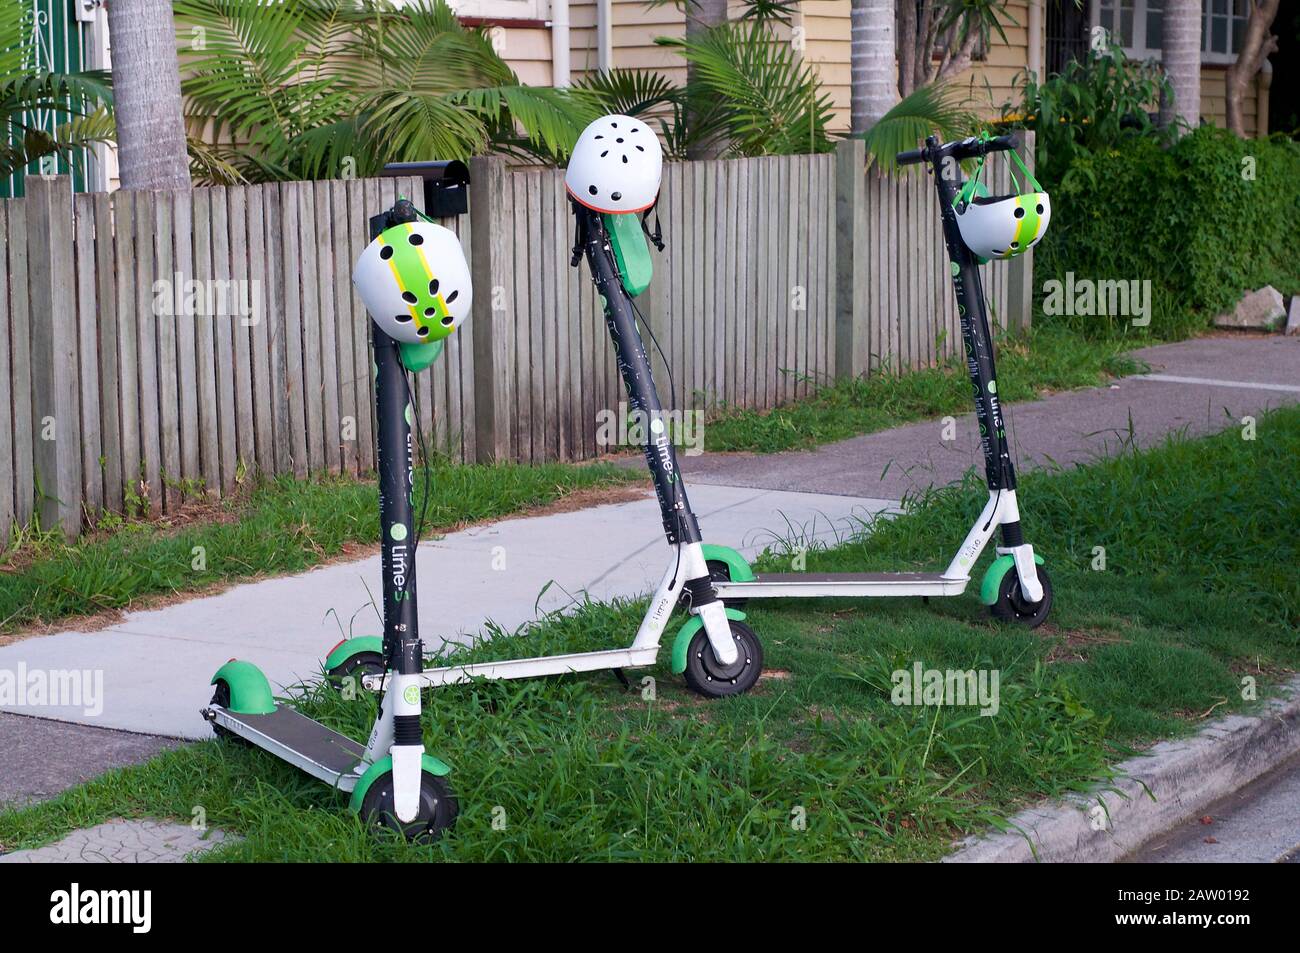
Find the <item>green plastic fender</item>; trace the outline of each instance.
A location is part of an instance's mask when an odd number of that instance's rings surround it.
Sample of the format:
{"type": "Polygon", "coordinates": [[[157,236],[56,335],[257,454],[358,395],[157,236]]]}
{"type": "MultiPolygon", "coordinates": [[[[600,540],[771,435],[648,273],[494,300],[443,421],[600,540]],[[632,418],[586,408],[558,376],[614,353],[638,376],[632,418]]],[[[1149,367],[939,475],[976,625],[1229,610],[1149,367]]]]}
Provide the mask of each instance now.
{"type": "Polygon", "coordinates": [[[400,350],[403,364],[407,370],[417,373],[427,368],[439,357],[443,350],[444,338],[429,342],[418,343],[404,342],[400,343],[400,350]]]}
{"type": "MultiPolygon", "coordinates": [[[[990,564],[982,580],[980,592],[981,601],[986,605],[993,605],[997,600],[1002,579],[1008,570],[1014,568],[1014,557],[1008,553],[998,557],[990,564]]],[[[1035,562],[1039,565],[1044,564],[1044,559],[1035,552],[1035,562]]]]}
{"type": "MultiPolygon", "coordinates": [[[[693,637],[703,627],[703,618],[699,615],[692,615],[690,619],[683,624],[675,639],[672,650],[671,669],[674,674],[681,675],[685,670],[689,645],[693,637]]],[[[724,610],[729,620],[742,621],[746,618],[746,614],[739,610],[729,607],[724,610]]]]}
{"type": "MultiPolygon", "coordinates": [[[[377,760],[369,766],[353,790],[349,802],[349,808],[355,813],[359,813],[367,791],[374,781],[392,769],[392,760],[390,755],[377,760]]],[[[424,753],[422,757],[422,769],[438,777],[444,777],[450,773],[450,767],[434,756],[424,753]]]]}
{"type": "Polygon", "coordinates": [[[229,686],[231,702],[228,711],[240,714],[270,714],[276,709],[268,680],[256,665],[242,660],[231,660],[221,667],[212,678],[210,684],[215,685],[223,680],[229,686]]]}
{"type": "Polygon", "coordinates": [[[653,274],[653,264],[642,226],[639,213],[605,214],[604,219],[614,252],[622,284],[630,296],[635,297],[644,292],[649,285],[653,274]]]}
{"type": "Polygon", "coordinates": [[[705,561],[722,561],[728,566],[731,582],[749,582],[754,580],[755,576],[749,564],[739,552],[729,547],[713,544],[703,544],[702,548],[705,561]]]}
{"type": "Polygon", "coordinates": [[[352,656],[365,652],[373,652],[382,655],[383,639],[379,636],[362,636],[348,639],[341,643],[330,652],[323,664],[324,671],[330,672],[352,656]]]}

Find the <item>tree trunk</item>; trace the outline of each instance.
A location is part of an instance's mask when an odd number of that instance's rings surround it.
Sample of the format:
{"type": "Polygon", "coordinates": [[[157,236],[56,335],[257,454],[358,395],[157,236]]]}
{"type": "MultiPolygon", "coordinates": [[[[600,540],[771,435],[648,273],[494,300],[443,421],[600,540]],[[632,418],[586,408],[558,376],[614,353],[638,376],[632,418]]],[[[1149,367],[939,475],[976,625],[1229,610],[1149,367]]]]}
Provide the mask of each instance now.
{"type": "Polygon", "coordinates": [[[188,189],[191,184],[182,109],[179,71],[171,4],[166,0],[116,0],[108,4],[108,13],[120,177],[122,188],[139,190],[188,189]]]}
{"type": "Polygon", "coordinates": [[[855,134],[865,133],[898,101],[898,88],[895,61],[895,0],[851,0],[851,65],[851,131],[855,134]]]}
{"type": "Polygon", "coordinates": [[[1245,31],[1242,47],[1238,52],[1237,59],[1226,72],[1226,116],[1227,126],[1237,137],[1246,138],[1242,106],[1251,82],[1262,68],[1267,57],[1278,49],[1277,37],[1269,31],[1279,9],[1280,0],[1253,0],[1245,31]]]}
{"type": "Polygon", "coordinates": [[[899,96],[905,98],[916,88],[915,79],[917,52],[916,36],[917,26],[917,5],[915,0],[905,0],[898,4],[897,19],[898,90],[899,96]]]}
{"type": "MultiPolygon", "coordinates": [[[[690,0],[686,7],[685,33],[688,40],[699,37],[710,29],[727,22],[728,5],[727,0],[690,0]]],[[[692,160],[715,159],[721,154],[722,143],[697,143],[688,146],[687,157],[692,160]]],[[[695,64],[687,62],[687,88],[693,88],[697,68],[695,64]]],[[[688,114],[688,129],[693,128],[692,117],[688,114]]]]}
{"type": "Polygon", "coordinates": [[[1167,127],[1180,120],[1193,130],[1200,124],[1200,80],[1202,0],[1166,0],[1164,9],[1162,62],[1170,87],[1170,94],[1162,99],[1160,107],[1160,125],[1167,127]]]}

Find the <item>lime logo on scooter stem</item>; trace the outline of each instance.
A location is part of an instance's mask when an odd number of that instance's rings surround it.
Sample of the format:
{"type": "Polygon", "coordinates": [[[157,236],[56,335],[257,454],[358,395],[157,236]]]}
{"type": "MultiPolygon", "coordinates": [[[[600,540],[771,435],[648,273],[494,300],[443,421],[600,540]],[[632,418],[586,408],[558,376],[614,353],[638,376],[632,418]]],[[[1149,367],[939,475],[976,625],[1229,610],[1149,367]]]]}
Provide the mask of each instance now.
{"type": "Polygon", "coordinates": [[[408,532],[407,527],[402,523],[395,523],[390,528],[390,537],[395,541],[399,542],[403,541],[407,538],[408,532]]]}
{"type": "Polygon", "coordinates": [[[403,692],[403,700],[407,705],[414,706],[419,703],[419,686],[413,684],[406,687],[403,692]]]}

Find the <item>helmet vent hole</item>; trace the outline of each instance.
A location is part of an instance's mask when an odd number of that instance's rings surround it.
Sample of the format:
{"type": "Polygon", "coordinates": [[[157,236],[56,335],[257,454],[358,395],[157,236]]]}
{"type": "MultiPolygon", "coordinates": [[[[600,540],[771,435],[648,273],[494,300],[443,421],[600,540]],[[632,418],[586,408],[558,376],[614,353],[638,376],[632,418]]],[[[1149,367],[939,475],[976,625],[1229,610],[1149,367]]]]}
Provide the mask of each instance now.
{"type": "Polygon", "coordinates": [[[416,329],[418,335],[422,337],[427,336],[430,330],[426,327],[419,327],[416,329]]]}
{"type": "Polygon", "coordinates": [[[625,153],[622,157],[622,162],[625,164],[629,163],[628,162],[628,158],[626,154],[625,153]]]}
{"type": "Polygon", "coordinates": [[[380,253],[381,260],[388,260],[393,257],[394,251],[391,246],[382,246],[380,253]]]}
{"type": "Polygon", "coordinates": [[[1041,203],[1036,206],[1036,210],[1037,214],[1042,215],[1044,212],[1044,207],[1041,203]]]}
{"type": "Polygon", "coordinates": [[[619,137],[616,139],[616,143],[620,144],[624,143],[624,139],[623,137],[619,137]]]}
{"type": "Polygon", "coordinates": [[[595,196],[599,193],[595,185],[588,186],[588,192],[593,196],[595,196]]]}
{"type": "Polygon", "coordinates": [[[634,147],[638,150],[638,151],[643,152],[645,151],[643,146],[638,145],[634,147]]]}
{"type": "Polygon", "coordinates": [[[450,315],[446,315],[441,319],[441,323],[445,326],[451,326],[454,321],[454,317],[450,315]]]}
{"type": "Polygon", "coordinates": [[[1011,247],[1013,248],[1017,248],[1019,247],[1019,243],[1018,241],[1015,241],[1011,242],[1011,247]]]}
{"type": "Polygon", "coordinates": [[[599,134],[594,136],[594,139],[599,140],[604,138],[604,136],[599,134]]]}
{"type": "Polygon", "coordinates": [[[1014,217],[1018,219],[1023,218],[1025,213],[1024,209],[1017,207],[1014,211],[1014,217]]]}
{"type": "Polygon", "coordinates": [[[424,312],[425,316],[430,317],[435,316],[437,311],[436,307],[425,307],[424,312]]]}
{"type": "Polygon", "coordinates": [[[402,299],[411,304],[417,303],[418,299],[416,295],[409,291],[404,291],[402,294],[402,299]]]}
{"type": "Polygon", "coordinates": [[[429,286],[429,291],[431,295],[437,295],[439,288],[439,280],[435,278],[430,281],[429,286]]]}
{"type": "Polygon", "coordinates": [[[453,290],[450,294],[446,296],[445,301],[449,304],[455,301],[458,296],[458,290],[453,290]]]}
{"type": "Polygon", "coordinates": [[[395,316],[395,321],[402,323],[408,323],[412,321],[412,316],[408,313],[400,313],[395,316]]]}
{"type": "Polygon", "coordinates": [[[622,199],[622,192],[613,192],[611,195],[611,199],[616,202],[622,199]]]}
{"type": "Polygon", "coordinates": [[[615,122],[611,122],[611,128],[617,129],[619,125],[615,122]]]}
{"type": "Polygon", "coordinates": [[[408,241],[413,246],[419,246],[423,244],[424,240],[424,236],[418,233],[409,234],[408,241]]]}

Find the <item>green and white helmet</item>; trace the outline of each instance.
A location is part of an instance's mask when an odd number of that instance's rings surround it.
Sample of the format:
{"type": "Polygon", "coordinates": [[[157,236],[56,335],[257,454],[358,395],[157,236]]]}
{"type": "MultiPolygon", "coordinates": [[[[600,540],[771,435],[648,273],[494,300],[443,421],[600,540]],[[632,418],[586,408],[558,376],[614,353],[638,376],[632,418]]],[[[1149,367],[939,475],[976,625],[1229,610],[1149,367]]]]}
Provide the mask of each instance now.
{"type": "Polygon", "coordinates": [[[1008,259],[1022,254],[1040,241],[1050,223],[1051,213],[1050,199],[1014,150],[1010,154],[1023,173],[1023,185],[1012,170],[1011,177],[1016,193],[992,197],[979,179],[984,160],[982,156],[974,174],[964,185],[954,204],[958,226],[964,243],[981,260],[1008,259]]]}
{"type": "Polygon", "coordinates": [[[470,271],[459,240],[451,230],[430,222],[419,221],[397,225],[385,230],[363,251],[354,270],[353,281],[362,300],[376,325],[393,339],[402,343],[423,343],[437,341],[447,337],[469,317],[472,300],[470,271]]]}

